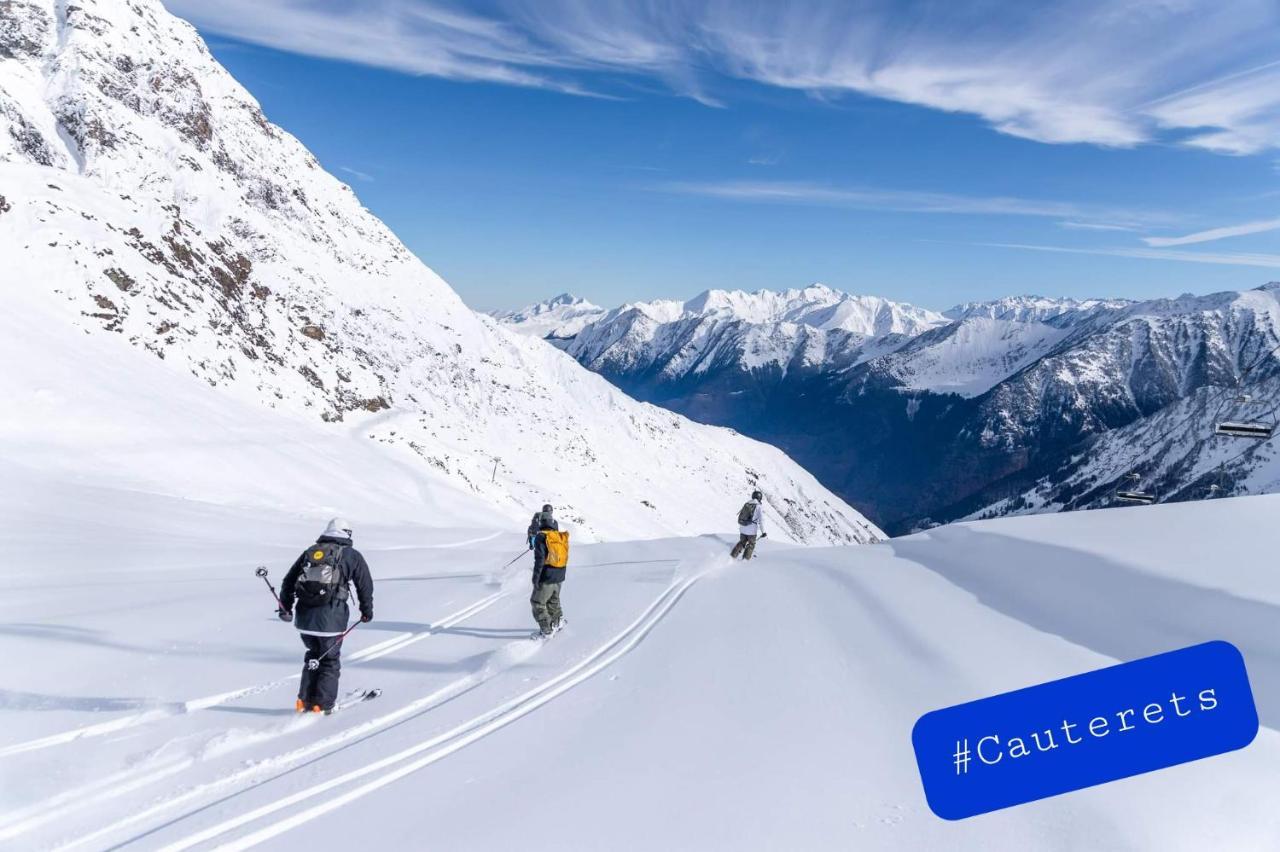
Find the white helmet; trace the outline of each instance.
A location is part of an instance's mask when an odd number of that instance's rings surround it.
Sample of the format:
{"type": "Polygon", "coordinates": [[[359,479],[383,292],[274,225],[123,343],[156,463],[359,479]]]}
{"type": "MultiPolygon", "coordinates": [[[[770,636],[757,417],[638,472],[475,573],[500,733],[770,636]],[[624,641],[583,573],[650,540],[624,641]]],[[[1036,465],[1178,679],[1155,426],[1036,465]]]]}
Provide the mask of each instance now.
{"type": "Polygon", "coordinates": [[[352,538],[352,526],[350,522],[340,517],[335,517],[329,521],[327,526],[322,535],[325,536],[339,538],[352,538]]]}

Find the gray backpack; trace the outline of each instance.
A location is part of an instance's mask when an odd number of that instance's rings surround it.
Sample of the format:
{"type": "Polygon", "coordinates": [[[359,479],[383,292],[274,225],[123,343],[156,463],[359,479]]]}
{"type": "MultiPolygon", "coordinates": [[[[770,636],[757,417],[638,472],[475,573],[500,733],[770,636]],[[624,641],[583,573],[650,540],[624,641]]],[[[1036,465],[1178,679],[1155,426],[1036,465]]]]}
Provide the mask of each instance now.
{"type": "Polygon", "coordinates": [[[305,560],[302,573],[296,585],[296,594],[299,604],[310,607],[324,605],[336,598],[344,598],[346,594],[346,584],[341,572],[340,561],[346,546],[330,542],[314,544],[305,554],[305,560]]]}
{"type": "Polygon", "coordinates": [[[747,501],[739,511],[737,520],[740,526],[746,526],[753,523],[757,504],[753,501],[747,501]]]}

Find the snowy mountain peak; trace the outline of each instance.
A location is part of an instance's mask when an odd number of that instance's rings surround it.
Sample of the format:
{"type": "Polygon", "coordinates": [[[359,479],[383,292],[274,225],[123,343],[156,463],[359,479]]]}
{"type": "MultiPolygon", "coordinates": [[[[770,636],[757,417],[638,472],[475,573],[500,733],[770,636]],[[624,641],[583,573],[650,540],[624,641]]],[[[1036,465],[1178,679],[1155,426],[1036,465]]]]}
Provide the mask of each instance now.
{"type": "Polygon", "coordinates": [[[559,312],[563,312],[567,309],[583,312],[603,312],[603,309],[585,299],[569,293],[564,293],[544,301],[526,306],[520,309],[511,311],[492,311],[489,315],[502,319],[508,318],[517,319],[559,312]]]}
{"type": "Polygon", "coordinates": [[[605,314],[605,310],[583,298],[565,293],[550,299],[513,311],[492,311],[489,315],[513,329],[525,335],[555,340],[570,338],[587,325],[605,314]]]}
{"type": "Polygon", "coordinates": [[[585,299],[566,292],[550,300],[546,305],[553,306],[587,306],[596,307],[585,299]]]}
{"type": "Polygon", "coordinates": [[[752,292],[740,290],[706,290],[684,303],[685,312],[694,315],[727,314],[735,318],[758,322],[782,319],[782,315],[800,306],[814,306],[828,304],[837,300],[843,295],[823,285],[815,284],[805,288],[774,291],[763,289],[752,292]]]}
{"type": "Polygon", "coordinates": [[[879,336],[890,333],[913,334],[945,322],[945,318],[931,311],[903,303],[896,303],[880,297],[852,295],[821,284],[814,284],[801,289],[744,291],[707,290],[683,304],[683,313],[688,316],[709,317],[736,320],[757,324],[786,322],[822,329],[839,329],[866,336],[879,336]]]}
{"type": "Polygon", "coordinates": [[[670,378],[735,362],[749,369],[794,364],[813,369],[825,363],[851,363],[865,344],[890,337],[910,337],[948,323],[941,314],[879,297],[851,295],[818,283],[804,288],[778,291],[707,290],[686,301],[662,300],[626,304],[609,311],[565,300],[563,296],[519,311],[494,314],[497,319],[524,334],[548,340],[594,370],[655,370],[670,378]]]}

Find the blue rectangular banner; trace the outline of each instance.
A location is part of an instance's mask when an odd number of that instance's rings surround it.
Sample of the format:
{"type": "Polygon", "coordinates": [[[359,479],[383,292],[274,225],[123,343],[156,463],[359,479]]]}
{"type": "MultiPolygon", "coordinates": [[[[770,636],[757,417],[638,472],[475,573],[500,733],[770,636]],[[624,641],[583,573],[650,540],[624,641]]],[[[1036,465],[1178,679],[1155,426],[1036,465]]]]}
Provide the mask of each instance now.
{"type": "Polygon", "coordinates": [[[1243,748],[1256,737],[1259,722],[1242,655],[1231,643],[1214,641],[927,713],[913,726],[912,741],[928,804],[937,816],[956,820],[1243,748]]]}

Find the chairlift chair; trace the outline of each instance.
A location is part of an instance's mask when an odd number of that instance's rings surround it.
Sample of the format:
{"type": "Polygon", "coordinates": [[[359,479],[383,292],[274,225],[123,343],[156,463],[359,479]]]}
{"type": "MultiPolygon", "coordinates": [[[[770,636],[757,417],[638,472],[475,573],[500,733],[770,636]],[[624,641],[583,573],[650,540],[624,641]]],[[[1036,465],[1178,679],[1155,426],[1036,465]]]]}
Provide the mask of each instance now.
{"type": "Polygon", "coordinates": [[[1227,420],[1216,421],[1215,425],[1214,434],[1222,436],[1260,440],[1269,440],[1273,436],[1276,423],[1263,420],[1242,419],[1243,409],[1253,403],[1253,395],[1240,389],[1235,396],[1236,419],[1231,419],[1230,413],[1227,420]]]}
{"type": "Polygon", "coordinates": [[[1124,476],[1131,484],[1128,489],[1121,489],[1116,492],[1116,499],[1122,502],[1142,504],[1153,504],[1156,500],[1156,496],[1152,493],[1140,489],[1141,475],[1132,471],[1124,476]]]}
{"type": "Polygon", "coordinates": [[[1215,435],[1263,440],[1272,438],[1276,424],[1259,421],[1224,421],[1216,424],[1215,435]]]}

